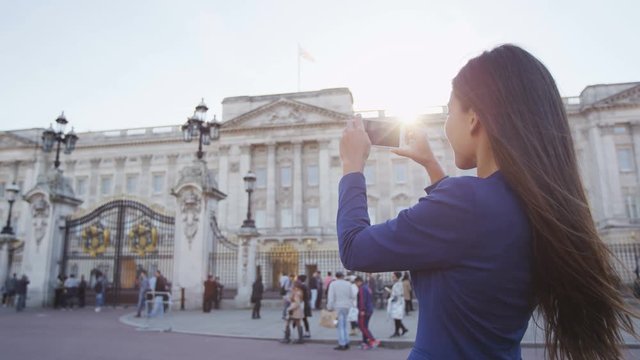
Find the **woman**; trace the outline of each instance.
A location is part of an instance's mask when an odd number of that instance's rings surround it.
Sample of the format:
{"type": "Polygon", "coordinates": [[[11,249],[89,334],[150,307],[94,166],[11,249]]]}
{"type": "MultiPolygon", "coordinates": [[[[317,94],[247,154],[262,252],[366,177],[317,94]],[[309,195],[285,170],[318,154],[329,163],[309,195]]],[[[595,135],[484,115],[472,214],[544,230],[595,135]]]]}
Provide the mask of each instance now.
{"type": "Polygon", "coordinates": [[[398,337],[405,334],[409,330],[403,325],[402,320],[404,315],[405,309],[404,292],[401,272],[394,272],[392,275],[393,284],[392,288],[386,287],[384,289],[390,293],[387,306],[387,313],[394,321],[395,329],[394,333],[390,336],[391,338],[398,337]]]}
{"type": "Polygon", "coordinates": [[[298,333],[298,339],[293,341],[293,344],[300,344],[304,343],[303,338],[303,330],[301,325],[301,321],[304,316],[303,290],[300,282],[295,282],[290,291],[290,295],[288,300],[289,304],[288,308],[286,310],[288,315],[286,320],[285,337],[281,342],[285,343],[289,343],[291,334],[290,325],[296,328],[298,333]]]}
{"type": "Polygon", "coordinates": [[[252,319],[261,319],[260,315],[261,301],[263,296],[264,288],[261,277],[262,276],[258,275],[252,286],[251,301],[254,305],[252,313],[252,319]]]}
{"type": "Polygon", "coordinates": [[[412,300],[412,290],[410,277],[409,272],[405,272],[403,278],[402,277],[403,290],[403,294],[405,305],[405,315],[409,315],[409,311],[413,311],[412,300]]]}
{"type": "Polygon", "coordinates": [[[446,177],[430,148],[424,131],[416,130],[407,134],[407,145],[394,151],[398,155],[408,157],[424,167],[433,183],[416,205],[401,212],[396,219],[370,227],[367,211],[366,183],[362,172],[371,146],[360,119],[354,119],[344,132],[340,146],[344,175],[341,181],[337,224],[341,260],[348,269],[376,272],[404,269],[410,270],[417,299],[421,301],[416,341],[409,359],[464,359],[520,359],[520,343],[535,307],[543,315],[548,357],[578,359],[620,358],[621,329],[635,334],[629,317],[632,313],[626,306],[620,292],[621,284],[609,260],[609,252],[598,236],[580,179],[569,127],[562,101],[552,76],[542,63],[526,51],[511,45],[503,45],[470,60],[453,80],[445,131],[454,152],[456,167],[463,169],[477,168],[477,177],[446,177]]]}

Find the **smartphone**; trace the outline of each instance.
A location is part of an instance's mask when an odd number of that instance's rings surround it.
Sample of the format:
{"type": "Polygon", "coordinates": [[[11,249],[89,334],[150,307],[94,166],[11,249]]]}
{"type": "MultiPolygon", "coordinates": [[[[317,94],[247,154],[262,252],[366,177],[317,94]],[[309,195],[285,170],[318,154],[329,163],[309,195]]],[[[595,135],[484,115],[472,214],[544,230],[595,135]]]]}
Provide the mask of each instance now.
{"type": "Polygon", "coordinates": [[[402,123],[394,121],[386,121],[363,119],[364,128],[369,137],[371,144],[375,146],[395,148],[400,147],[402,134],[402,123]]]}

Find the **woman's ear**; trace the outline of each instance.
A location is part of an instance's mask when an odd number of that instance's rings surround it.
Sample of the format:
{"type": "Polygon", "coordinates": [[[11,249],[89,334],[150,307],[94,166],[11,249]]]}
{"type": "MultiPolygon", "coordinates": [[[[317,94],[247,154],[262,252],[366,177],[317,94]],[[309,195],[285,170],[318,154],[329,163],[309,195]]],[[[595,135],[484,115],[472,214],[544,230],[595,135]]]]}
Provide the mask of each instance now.
{"type": "Polygon", "coordinates": [[[476,113],[473,109],[469,109],[468,114],[469,134],[472,136],[477,135],[480,130],[482,126],[476,113]]]}

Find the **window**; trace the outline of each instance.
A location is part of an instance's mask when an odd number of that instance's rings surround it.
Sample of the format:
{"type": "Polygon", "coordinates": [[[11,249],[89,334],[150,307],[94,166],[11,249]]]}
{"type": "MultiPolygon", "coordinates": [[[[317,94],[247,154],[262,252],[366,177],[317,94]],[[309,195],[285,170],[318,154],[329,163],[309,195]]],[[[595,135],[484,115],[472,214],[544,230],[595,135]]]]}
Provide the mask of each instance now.
{"type": "Polygon", "coordinates": [[[632,152],[630,148],[617,148],[617,155],[619,171],[624,172],[628,172],[633,171],[633,156],[632,152]]]}
{"type": "Polygon", "coordinates": [[[626,125],[616,125],[613,130],[614,132],[614,134],[624,134],[628,133],[626,125]]]}
{"type": "Polygon", "coordinates": [[[316,165],[310,165],[308,166],[307,167],[307,185],[310,186],[318,186],[318,166],[316,165]]]}
{"type": "Polygon", "coordinates": [[[113,177],[110,176],[106,177],[102,177],[101,180],[100,187],[101,191],[101,195],[105,196],[106,195],[110,195],[112,191],[112,178],[113,177]]]}
{"type": "Polygon", "coordinates": [[[159,194],[163,193],[164,189],[164,173],[155,173],[157,174],[153,174],[152,181],[153,193],[155,194],[159,194]]]}
{"type": "Polygon", "coordinates": [[[394,182],[397,184],[402,184],[407,182],[407,164],[403,162],[404,163],[401,163],[397,162],[393,164],[394,178],[394,182]]]}
{"type": "Polygon", "coordinates": [[[266,227],[266,211],[263,209],[257,209],[255,213],[255,224],[257,228],[262,228],[266,227]]]}
{"type": "Polygon", "coordinates": [[[282,187],[290,187],[291,185],[291,167],[287,166],[280,168],[280,183],[282,187]]]}
{"type": "Polygon", "coordinates": [[[307,211],[307,227],[318,227],[319,225],[319,209],[315,207],[313,208],[308,208],[307,211]]]}
{"type": "Polygon", "coordinates": [[[365,166],[364,170],[364,174],[366,181],[367,185],[372,185],[376,183],[376,178],[375,165],[369,164],[365,166]]]}
{"type": "Polygon", "coordinates": [[[260,189],[265,188],[266,188],[267,180],[267,173],[266,168],[257,168],[255,172],[256,176],[256,188],[260,189]]]}
{"type": "Polygon", "coordinates": [[[372,225],[376,224],[376,208],[372,206],[369,206],[368,209],[368,213],[370,221],[371,226],[372,225]]]}
{"type": "Polygon", "coordinates": [[[78,196],[85,196],[87,191],[87,178],[85,177],[77,177],[76,180],[75,194],[78,196]]]}
{"type": "Polygon", "coordinates": [[[625,204],[627,217],[630,219],[638,219],[639,216],[638,211],[638,199],[636,196],[630,195],[626,195],[625,198],[625,204]]]}
{"type": "Polygon", "coordinates": [[[0,182],[0,198],[4,198],[5,196],[6,183],[4,182],[0,182]]]}
{"type": "Polygon", "coordinates": [[[292,227],[292,212],[290,208],[282,208],[280,212],[280,227],[283,228],[288,228],[292,227]]]}
{"type": "Polygon", "coordinates": [[[126,192],[129,194],[134,194],[137,192],[138,176],[137,174],[130,174],[126,176],[126,192]]]}

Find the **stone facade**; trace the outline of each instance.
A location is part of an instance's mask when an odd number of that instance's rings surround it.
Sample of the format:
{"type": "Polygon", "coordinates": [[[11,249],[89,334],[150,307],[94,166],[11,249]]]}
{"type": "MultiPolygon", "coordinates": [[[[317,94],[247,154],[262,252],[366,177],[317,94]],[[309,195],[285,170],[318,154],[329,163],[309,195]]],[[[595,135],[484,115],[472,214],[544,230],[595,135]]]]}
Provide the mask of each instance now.
{"type": "MultiPolygon", "coordinates": [[[[220,139],[205,147],[206,176],[211,179],[211,187],[228,196],[217,203],[217,209],[205,209],[215,212],[219,229],[231,246],[243,245],[238,233],[246,214],[247,198],[242,178],[251,169],[258,177],[252,200],[253,213],[259,233],[254,251],[267,251],[284,244],[295,249],[337,250],[335,223],[337,207],[337,190],[342,171],[339,155],[339,140],[347,118],[354,113],[352,95],[346,87],[309,92],[259,96],[243,96],[224,99],[220,139]]],[[[197,144],[183,142],[179,126],[79,133],[77,149],[70,155],[61,155],[63,173],[71,182],[75,197],[83,201],[78,211],[86,211],[112,199],[127,195],[185,218],[187,226],[180,228],[186,240],[199,229],[199,216],[207,217],[206,210],[188,201],[192,196],[201,196],[202,190],[177,189],[185,170],[194,163],[197,144]]],[[[640,215],[640,112],[640,83],[588,86],[579,97],[565,99],[583,180],[587,189],[594,217],[604,239],[611,242],[636,241],[640,215]]],[[[369,212],[373,222],[378,223],[395,216],[397,212],[415,202],[429,182],[424,169],[383,149],[373,147],[365,172],[368,183],[369,212]]],[[[37,178],[53,167],[53,154],[44,154],[39,147],[42,128],[0,132],[0,197],[4,195],[4,187],[13,181],[18,183],[24,196],[39,183],[37,178]]],[[[49,204],[35,194],[29,201],[18,201],[14,206],[13,223],[22,242],[15,251],[11,271],[29,274],[38,269],[33,260],[23,256],[41,245],[47,223],[52,221],[49,204]]],[[[449,175],[474,174],[455,169],[452,152],[445,138],[443,127],[447,112],[444,106],[440,112],[421,116],[420,121],[427,126],[434,151],[449,175]]],[[[0,220],[5,221],[8,208],[6,201],[0,201],[0,220]]],[[[184,252],[191,246],[187,240],[184,252]]],[[[381,111],[375,117],[385,117],[381,111]]]]}

